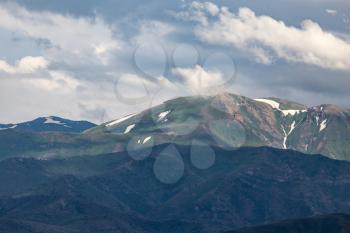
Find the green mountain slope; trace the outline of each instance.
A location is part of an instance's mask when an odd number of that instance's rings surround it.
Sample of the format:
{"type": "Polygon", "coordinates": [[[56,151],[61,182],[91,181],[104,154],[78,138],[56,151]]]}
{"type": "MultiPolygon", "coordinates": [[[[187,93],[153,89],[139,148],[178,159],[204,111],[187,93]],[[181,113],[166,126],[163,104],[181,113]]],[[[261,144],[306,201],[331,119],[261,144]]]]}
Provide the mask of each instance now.
{"type": "Polygon", "coordinates": [[[95,133],[102,132],[125,136],[127,140],[136,137],[141,145],[145,137],[152,137],[155,144],[174,142],[182,144],[191,144],[194,138],[208,144],[231,148],[236,148],[242,146],[269,146],[284,149],[293,149],[308,154],[320,153],[335,159],[350,160],[350,110],[331,105],[324,105],[308,108],[301,104],[275,98],[251,99],[241,96],[226,93],[211,97],[184,97],[168,101],[161,105],[144,111],[138,114],[130,115],[120,119],[106,123],[89,130],[85,133],[95,133]]]}

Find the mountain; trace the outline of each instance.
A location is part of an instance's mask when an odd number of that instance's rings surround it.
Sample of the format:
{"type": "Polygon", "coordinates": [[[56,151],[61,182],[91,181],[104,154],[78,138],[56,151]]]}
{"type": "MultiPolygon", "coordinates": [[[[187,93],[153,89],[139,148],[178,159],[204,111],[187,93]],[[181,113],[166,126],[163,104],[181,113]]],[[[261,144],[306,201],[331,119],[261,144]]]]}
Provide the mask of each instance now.
{"type": "Polygon", "coordinates": [[[350,215],[338,214],[331,214],[333,215],[317,216],[311,218],[288,220],[277,223],[261,226],[249,228],[244,229],[235,231],[227,232],[228,233],[274,233],[278,232],[289,233],[335,233],[341,233],[350,232],[350,215]]]}
{"type": "Polygon", "coordinates": [[[350,160],[350,110],[333,105],[326,104],[309,108],[301,104],[276,98],[266,98],[252,99],[227,93],[224,93],[216,96],[204,97],[197,96],[193,97],[183,97],[167,101],[160,105],[146,110],[140,113],[127,116],[87,130],[85,133],[108,133],[123,136],[126,144],[130,141],[139,141],[141,145],[144,139],[151,138],[153,143],[158,144],[173,142],[180,144],[190,145],[194,139],[207,144],[229,148],[235,148],[243,146],[252,147],[268,146],[283,149],[291,149],[310,154],[323,154],[333,159],[350,160]]]}
{"type": "Polygon", "coordinates": [[[137,160],[127,151],[95,156],[82,156],[60,159],[41,160],[29,158],[10,158],[0,162],[0,232],[15,232],[58,233],[77,232],[81,233],[106,232],[170,233],[174,232],[215,233],[290,219],[303,218],[321,214],[342,213],[350,214],[350,162],[333,160],[319,155],[307,155],[295,151],[275,149],[266,147],[242,148],[235,150],[225,150],[218,147],[212,147],[216,160],[207,170],[200,167],[196,161],[194,151],[190,146],[165,144],[153,147],[152,152],[142,160],[137,160]],[[172,156],[175,148],[178,154],[174,161],[172,156]],[[163,163],[167,159],[171,159],[170,163],[163,163]],[[180,163],[184,169],[178,169],[180,163]]]}
{"type": "Polygon", "coordinates": [[[13,129],[13,130],[29,132],[59,132],[76,133],[80,133],[86,130],[96,126],[96,125],[90,122],[86,121],[74,121],[53,116],[48,117],[41,117],[31,121],[15,124],[0,124],[0,130],[13,129]]]}
{"type": "MultiPolygon", "coordinates": [[[[201,144],[212,146],[218,146],[229,150],[244,146],[249,147],[267,146],[282,149],[290,149],[309,154],[322,154],[333,159],[350,160],[350,115],[349,110],[332,105],[324,105],[308,108],[301,104],[276,98],[251,99],[241,96],[225,93],[215,96],[208,96],[183,97],[167,101],[160,105],[146,110],[137,114],[133,114],[95,127],[87,126],[78,130],[89,128],[82,133],[71,133],[72,128],[66,127],[61,124],[53,124],[52,127],[58,127],[69,132],[42,132],[12,129],[0,130],[0,160],[12,157],[32,157],[44,159],[82,155],[94,155],[139,148],[145,148],[166,143],[173,143],[182,145],[201,144]]],[[[39,126],[47,127],[52,124],[39,124],[39,126]]],[[[46,118],[40,118],[39,122],[46,122],[46,118]]],[[[52,119],[58,121],[57,117],[52,119]]]]}

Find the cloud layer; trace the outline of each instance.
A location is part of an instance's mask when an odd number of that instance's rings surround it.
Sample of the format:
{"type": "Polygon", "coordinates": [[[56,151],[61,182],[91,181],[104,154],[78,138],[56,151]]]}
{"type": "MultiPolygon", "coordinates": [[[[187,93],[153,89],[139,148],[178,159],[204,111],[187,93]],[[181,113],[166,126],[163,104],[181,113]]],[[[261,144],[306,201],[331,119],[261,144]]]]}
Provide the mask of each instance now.
{"type": "Polygon", "coordinates": [[[50,12],[33,12],[14,4],[0,4],[0,27],[6,29],[16,32],[33,39],[48,41],[50,48],[50,52],[56,59],[61,55],[61,59],[68,58],[72,58],[69,62],[76,62],[75,58],[86,59],[96,59],[100,62],[107,63],[111,53],[122,46],[122,42],[113,37],[113,33],[112,28],[99,17],[91,18],[85,18],[83,17],[77,18],[67,15],[63,15],[50,12]]]}
{"type": "Polygon", "coordinates": [[[183,19],[199,22],[194,31],[197,37],[201,40],[211,44],[232,46],[245,51],[251,54],[260,62],[264,64],[270,64],[275,59],[283,59],[290,62],[299,62],[318,66],[323,68],[330,69],[350,71],[350,42],[336,36],[330,32],[325,31],[316,23],[310,20],[303,21],[300,28],[286,25],[283,21],[277,20],[269,16],[257,16],[253,10],[244,7],[239,9],[238,14],[232,13],[227,7],[221,7],[215,14],[209,13],[209,3],[202,3],[196,2],[196,4],[202,6],[194,8],[192,3],[188,11],[178,13],[176,17],[183,17],[183,19]]]}

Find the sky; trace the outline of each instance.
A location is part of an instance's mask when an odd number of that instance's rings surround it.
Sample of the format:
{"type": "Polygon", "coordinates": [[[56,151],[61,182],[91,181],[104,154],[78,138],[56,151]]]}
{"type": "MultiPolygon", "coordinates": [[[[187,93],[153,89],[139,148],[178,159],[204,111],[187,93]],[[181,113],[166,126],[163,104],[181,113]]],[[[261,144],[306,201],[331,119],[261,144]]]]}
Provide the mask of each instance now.
{"type": "Polygon", "coordinates": [[[147,0],[143,1],[97,0],[73,1],[20,0],[10,1],[0,0],[0,123],[15,123],[29,120],[42,116],[57,116],[78,120],[84,119],[97,123],[101,123],[143,110],[179,96],[202,95],[214,95],[224,91],[253,98],[272,96],[291,100],[311,106],[327,103],[350,108],[350,3],[346,0],[236,0],[198,1],[176,0],[147,0]]]}

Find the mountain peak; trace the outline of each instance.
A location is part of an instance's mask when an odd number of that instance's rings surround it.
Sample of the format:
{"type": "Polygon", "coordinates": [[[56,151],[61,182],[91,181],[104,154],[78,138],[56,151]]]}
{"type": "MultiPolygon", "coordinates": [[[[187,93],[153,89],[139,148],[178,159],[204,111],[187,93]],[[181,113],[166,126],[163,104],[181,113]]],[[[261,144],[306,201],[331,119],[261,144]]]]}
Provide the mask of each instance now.
{"type": "Polygon", "coordinates": [[[140,113],[127,116],[91,129],[87,133],[105,132],[122,136],[125,140],[140,137],[137,141],[143,142],[144,138],[151,137],[155,144],[172,142],[190,144],[192,139],[201,140],[213,145],[227,146],[235,148],[243,146],[268,146],[283,149],[292,149],[306,153],[320,153],[333,158],[344,159],[349,159],[350,148],[346,147],[340,149],[334,142],[338,141],[337,137],[348,138],[349,134],[350,116],[349,112],[334,105],[321,105],[317,107],[309,108],[302,104],[278,98],[271,97],[254,99],[225,92],[214,96],[196,96],[182,97],[166,101],[162,104],[146,110],[140,113]]]}
{"type": "Polygon", "coordinates": [[[59,132],[76,133],[80,133],[97,125],[87,121],[76,121],[70,120],[55,116],[49,116],[47,117],[39,117],[33,120],[15,124],[0,124],[0,130],[13,129],[13,130],[31,132],[59,132]]]}

